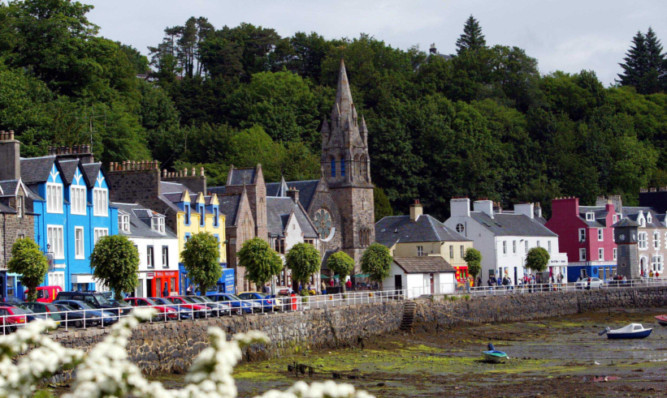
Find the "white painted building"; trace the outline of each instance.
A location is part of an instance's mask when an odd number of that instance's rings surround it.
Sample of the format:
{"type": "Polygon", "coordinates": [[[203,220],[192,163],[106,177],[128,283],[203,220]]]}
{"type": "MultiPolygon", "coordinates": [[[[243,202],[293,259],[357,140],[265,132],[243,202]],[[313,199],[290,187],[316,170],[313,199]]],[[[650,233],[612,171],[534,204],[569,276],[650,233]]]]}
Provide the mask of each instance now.
{"type": "Polygon", "coordinates": [[[563,280],[567,280],[567,255],[559,251],[558,236],[543,225],[541,221],[541,210],[535,208],[533,204],[518,204],[514,206],[514,211],[504,211],[494,208],[493,202],[489,200],[478,200],[473,203],[474,209],[470,210],[470,198],[457,198],[450,201],[451,216],[443,223],[448,227],[454,229],[460,234],[474,241],[474,247],[479,250],[482,256],[482,284],[486,285],[490,276],[509,276],[513,285],[522,280],[525,275],[532,271],[525,269],[525,261],[528,251],[535,247],[541,247],[547,250],[550,255],[549,269],[555,280],[562,273],[563,280]]]}
{"type": "MultiPolygon", "coordinates": [[[[119,228],[119,234],[126,236],[133,242],[139,253],[139,282],[134,293],[134,297],[164,297],[164,286],[166,282],[168,286],[178,286],[179,276],[179,256],[177,236],[165,225],[165,216],[138,204],[116,203],[112,205],[118,208],[119,228]]],[[[179,289],[171,289],[177,293],[179,289]]]]}
{"type": "Polygon", "coordinates": [[[450,265],[440,256],[434,255],[435,256],[412,257],[395,257],[392,262],[389,276],[382,281],[383,290],[405,290],[408,299],[425,295],[448,294],[454,293],[456,287],[455,272],[454,268],[450,265]]]}

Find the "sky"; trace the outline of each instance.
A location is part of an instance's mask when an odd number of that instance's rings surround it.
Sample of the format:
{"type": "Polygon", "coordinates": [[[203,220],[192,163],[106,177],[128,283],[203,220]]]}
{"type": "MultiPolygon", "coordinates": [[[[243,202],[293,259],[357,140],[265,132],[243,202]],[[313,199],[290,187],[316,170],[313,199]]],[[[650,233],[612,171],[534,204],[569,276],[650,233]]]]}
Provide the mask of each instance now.
{"type": "Polygon", "coordinates": [[[537,59],[540,73],[547,74],[558,70],[575,74],[582,70],[593,70],[605,86],[612,84],[621,70],[619,65],[632,43],[633,36],[639,31],[645,33],[651,26],[667,49],[667,0],[371,0],[232,0],[79,0],[95,7],[88,15],[89,20],[100,27],[100,34],[107,38],[131,45],[148,56],[147,47],[159,44],[165,27],[184,24],[190,16],[204,16],[218,29],[225,25],[233,27],[243,22],[274,29],[283,37],[290,37],[296,32],[316,32],[328,39],[357,37],[363,32],[396,48],[407,49],[415,45],[427,52],[433,42],[439,53],[455,54],[455,42],[462,32],[465,21],[471,14],[479,21],[488,45],[516,46],[525,50],[527,55],[537,59]]]}

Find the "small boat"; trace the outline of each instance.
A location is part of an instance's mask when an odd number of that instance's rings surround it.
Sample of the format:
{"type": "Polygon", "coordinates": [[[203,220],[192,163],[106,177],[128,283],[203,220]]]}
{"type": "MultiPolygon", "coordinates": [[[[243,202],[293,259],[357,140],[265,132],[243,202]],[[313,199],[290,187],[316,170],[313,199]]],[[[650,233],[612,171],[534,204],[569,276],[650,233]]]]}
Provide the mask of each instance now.
{"type": "Polygon", "coordinates": [[[489,351],[483,351],[482,353],[485,361],[493,363],[501,363],[507,361],[509,358],[505,352],[499,351],[494,348],[493,344],[489,343],[488,346],[489,351]]]}
{"type": "Polygon", "coordinates": [[[661,326],[667,326],[667,315],[657,315],[659,316],[655,316],[655,318],[661,326]]]}
{"type": "Polygon", "coordinates": [[[608,339],[639,339],[648,337],[652,333],[652,328],[645,329],[641,324],[633,323],[618,329],[614,329],[606,328],[605,332],[606,332],[608,339]]]}

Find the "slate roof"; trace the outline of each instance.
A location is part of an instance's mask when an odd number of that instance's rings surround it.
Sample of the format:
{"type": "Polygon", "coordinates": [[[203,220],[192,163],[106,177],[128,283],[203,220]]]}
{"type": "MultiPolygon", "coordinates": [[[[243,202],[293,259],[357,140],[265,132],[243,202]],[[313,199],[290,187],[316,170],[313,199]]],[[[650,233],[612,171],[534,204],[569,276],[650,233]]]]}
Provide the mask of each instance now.
{"type": "Polygon", "coordinates": [[[302,207],[298,205],[289,197],[267,197],[266,201],[267,211],[267,223],[269,234],[273,236],[283,237],[287,222],[292,211],[294,212],[297,221],[303,233],[305,238],[318,238],[317,232],[302,207]]]}
{"type": "Polygon", "coordinates": [[[230,227],[235,225],[236,221],[237,213],[241,197],[241,194],[235,195],[225,195],[219,196],[219,200],[220,204],[219,206],[221,213],[225,214],[226,218],[226,227],[230,227]]]}
{"type": "Polygon", "coordinates": [[[440,256],[425,256],[421,257],[394,257],[393,261],[407,273],[454,273],[455,271],[451,265],[440,256]]]}
{"type": "Polygon", "coordinates": [[[58,160],[58,166],[61,173],[60,175],[66,185],[70,185],[72,182],[79,163],[79,159],[70,159],[64,160],[58,160]]]}
{"type": "Polygon", "coordinates": [[[28,158],[21,158],[21,177],[25,184],[35,184],[42,183],[47,181],[53,164],[56,159],[56,157],[52,155],[50,156],[28,158]]]}
{"type": "Polygon", "coordinates": [[[580,219],[590,227],[602,228],[606,226],[606,218],[607,212],[604,206],[579,206],[579,215],[580,219]],[[595,220],[586,220],[586,213],[588,213],[593,211],[595,220]]]}
{"type": "Polygon", "coordinates": [[[664,227],[664,214],[661,218],[651,207],[645,206],[623,206],[622,210],[622,214],[624,218],[629,218],[635,221],[637,221],[640,211],[643,212],[646,223],[646,228],[659,228],[664,227]],[[652,219],[650,224],[646,219],[646,215],[650,213],[652,219]]]}
{"type": "Polygon", "coordinates": [[[7,206],[0,202],[0,213],[7,214],[15,214],[16,212],[14,209],[8,206],[7,206]]]}
{"type": "Polygon", "coordinates": [[[162,193],[165,194],[177,192],[181,193],[187,190],[188,190],[186,186],[180,183],[165,181],[161,181],[160,184],[160,188],[162,193]]]}
{"type": "MultiPolygon", "coordinates": [[[[296,181],[286,182],[286,186],[296,188],[299,192],[299,201],[304,208],[304,209],[308,210],[317,189],[320,180],[306,180],[302,181],[296,181]]],[[[279,194],[282,182],[276,182],[272,183],[267,183],[266,186],[267,197],[270,196],[277,197],[279,194]]]]}
{"type": "Polygon", "coordinates": [[[226,187],[224,186],[218,186],[216,187],[208,187],[207,189],[209,193],[214,193],[218,195],[218,196],[225,195],[226,193],[226,187]]]}
{"type": "Polygon", "coordinates": [[[411,221],[409,215],[393,216],[385,217],[376,223],[375,230],[376,241],[388,247],[392,247],[395,243],[424,242],[461,241],[470,241],[468,239],[447,227],[436,219],[427,214],[422,214],[415,222],[411,221]]]}
{"type": "Polygon", "coordinates": [[[471,212],[471,217],[487,229],[497,236],[536,236],[557,237],[557,234],[553,232],[540,223],[523,214],[503,213],[494,214],[494,219],[490,218],[486,213],[480,212],[471,212]]]}
{"type": "Polygon", "coordinates": [[[613,225],[614,228],[621,227],[639,227],[639,224],[635,221],[629,218],[623,218],[623,219],[613,225]]]}
{"type": "Polygon", "coordinates": [[[233,168],[230,172],[230,185],[247,185],[255,183],[255,175],[256,171],[255,168],[239,169],[233,168]]]}
{"type": "Polygon", "coordinates": [[[177,203],[181,202],[182,193],[175,192],[173,193],[167,193],[160,195],[169,201],[173,203],[177,203]]]}
{"type": "Polygon", "coordinates": [[[102,164],[99,162],[95,163],[90,163],[82,164],[83,173],[88,185],[88,188],[93,188],[95,184],[98,175],[101,169],[102,164]]]}
{"type": "Polygon", "coordinates": [[[120,214],[128,214],[130,217],[130,233],[126,233],[119,229],[119,234],[130,237],[143,238],[168,239],[176,239],[176,235],[167,227],[165,225],[165,235],[151,229],[151,217],[160,214],[135,203],[126,203],[112,202],[111,205],[118,208],[120,214]]]}
{"type": "Polygon", "coordinates": [[[15,196],[15,195],[19,181],[20,180],[3,180],[5,181],[0,181],[0,196],[7,196],[11,197],[15,196]]]}

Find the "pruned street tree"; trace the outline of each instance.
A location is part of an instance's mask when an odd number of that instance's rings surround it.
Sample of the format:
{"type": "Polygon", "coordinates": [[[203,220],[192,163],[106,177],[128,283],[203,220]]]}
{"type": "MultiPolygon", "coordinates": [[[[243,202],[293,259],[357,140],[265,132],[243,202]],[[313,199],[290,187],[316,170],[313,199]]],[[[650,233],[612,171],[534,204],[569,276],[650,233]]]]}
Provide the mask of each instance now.
{"type": "Polygon", "coordinates": [[[120,235],[112,235],[101,237],[96,244],[90,258],[91,267],[93,271],[93,275],[114,291],[114,296],[116,300],[122,300],[122,292],[133,292],[138,284],[138,273],[139,257],[138,250],[126,236],[120,235]]]}
{"type": "Polygon", "coordinates": [[[240,266],[245,267],[246,271],[245,275],[248,280],[254,283],[259,287],[264,286],[267,282],[271,280],[274,275],[278,275],[282,270],[283,266],[281,258],[270,246],[267,242],[258,237],[246,241],[243,245],[241,249],[238,253],[240,266]]]}
{"type": "Polygon", "coordinates": [[[526,260],[526,268],[533,270],[537,272],[542,272],[546,270],[548,263],[550,259],[550,256],[546,249],[539,247],[535,247],[530,249],[527,255],[526,260]]]}
{"type": "Polygon", "coordinates": [[[468,274],[471,275],[475,280],[477,276],[481,271],[481,264],[482,256],[478,249],[472,248],[468,248],[465,252],[464,260],[466,261],[468,268],[468,274]]]}
{"type": "Polygon", "coordinates": [[[346,253],[342,251],[338,251],[329,256],[327,260],[327,268],[332,271],[333,275],[339,275],[343,292],[345,292],[345,281],[347,277],[353,272],[354,268],[354,260],[346,253]]]}
{"type": "Polygon", "coordinates": [[[28,289],[28,301],[35,301],[37,296],[36,287],[42,283],[48,270],[48,261],[35,242],[29,238],[18,239],[13,245],[11,251],[12,257],[8,264],[8,270],[13,273],[20,274],[22,285],[28,289]]]}
{"type": "Polygon", "coordinates": [[[286,255],[286,265],[291,271],[294,291],[298,291],[299,283],[301,283],[304,287],[311,275],[319,271],[320,267],[320,253],[312,244],[306,243],[298,243],[292,247],[286,255]]]}
{"type": "Polygon", "coordinates": [[[184,249],[181,253],[181,258],[183,262],[189,278],[195,285],[199,287],[200,293],[204,296],[209,287],[214,286],[221,276],[222,272],[219,262],[220,254],[220,243],[216,237],[206,231],[192,235],[185,245],[184,249]]]}
{"type": "Polygon", "coordinates": [[[388,248],[381,244],[377,243],[373,243],[363,253],[361,260],[361,269],[363,273],[368,274],[370,279],[381,284],[383,279],[389,276],[390,269],[393,259],[388,248]]]}

